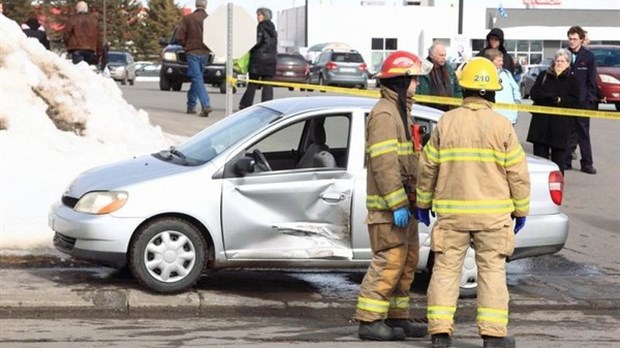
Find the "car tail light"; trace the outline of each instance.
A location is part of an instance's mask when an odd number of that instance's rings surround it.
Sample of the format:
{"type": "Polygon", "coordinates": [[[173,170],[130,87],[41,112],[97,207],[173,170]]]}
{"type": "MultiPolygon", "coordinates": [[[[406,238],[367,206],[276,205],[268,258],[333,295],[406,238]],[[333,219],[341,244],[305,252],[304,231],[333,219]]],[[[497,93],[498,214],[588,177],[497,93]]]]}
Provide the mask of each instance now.
{"type": "Polygon", "coordinates": [[[338,65],[335,63],[331,61],[330,61],[326,63],[326,66],[325,66],[327,70],[333,70],[338,68],[338,65]]]}
{"type": "Polygon", "coordinates": [[[560,171],[552,171],[549,175],[549,190],[552,201],[557,205],[561,205],[563,196],[563,176],[560,171]]]}
{"type": "Polygon", "coordinates": [[[367,65],[364,63],[362,63],[359,67],[360,70],[366,71],[367,69],[367,65]]]}

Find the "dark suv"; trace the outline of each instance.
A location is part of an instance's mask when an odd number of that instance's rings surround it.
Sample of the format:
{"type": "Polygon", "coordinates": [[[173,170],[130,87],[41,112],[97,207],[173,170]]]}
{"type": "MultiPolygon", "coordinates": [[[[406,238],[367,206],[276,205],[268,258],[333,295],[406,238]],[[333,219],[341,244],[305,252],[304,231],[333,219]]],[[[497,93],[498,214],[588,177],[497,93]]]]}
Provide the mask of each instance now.
{"type": "MultiPolygon", "coordinates": [[[[185,53],[183,48],[175,39],[176,28],[169,41],[164,38],[160,39],[160,45],[164,47],[161,53],[160,88],[160,90],[167,91],[171,90],[176,91],[180,91],[184,82],[190,82],[187,72],[188,65],[185,53]]],[[[210,84],[215,87],[219,87],[221,93],[225,93],[226,89],[225,78],[226,74],[225,67],[225,62],[219,62],[211,54],[203,75],[205,84],[210,84]]],[[[236,88],[232,90],[236,92],[236,88]]]]}

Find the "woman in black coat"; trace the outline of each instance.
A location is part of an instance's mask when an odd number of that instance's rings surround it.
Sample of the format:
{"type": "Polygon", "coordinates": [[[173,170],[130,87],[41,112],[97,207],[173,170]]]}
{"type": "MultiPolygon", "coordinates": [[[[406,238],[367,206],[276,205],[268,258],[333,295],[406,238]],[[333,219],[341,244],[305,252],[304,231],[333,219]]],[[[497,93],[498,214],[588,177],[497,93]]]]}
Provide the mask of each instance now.
{"type": "MultiPolygon", "coordinates": [[[[577,108],[579,101],[579,83],[570,72],[570,65],[571,55],[567,50],[561,49],[556,52],[554,62],[548,70],[538,76],[531,90],[530,95],[535,105],[571,108],[577,108]]],[[[533,113],[526,141],[533,143],[533,149],[534,155],[547,158],[551,155],[551,160],[558,165],[562,173],[564,173],[564,157],[567,150],[570,133],[573,122],[573,117],[533,113]]]]}
{"type": "MultiPolygon", "coordinates": [[[[275,74],[277,61],[277,32],[273,23],[271,10],[264,8],[259,8],[256,13],[258,22],[257,31],[257,42],[254,47],[250,50],[250,59],[248,71],[250,80],[261,80],[268,81],[272,79],[275,74]]],[[[252,105],[254,100],[254,96],[258,85],[253,83],[249,83],[243,96],[240,102],[239,109],[243,109],[252,105]]],[[[262,102],[273,99],[273,86],[269,85],[262,85],[262,102]]]]}

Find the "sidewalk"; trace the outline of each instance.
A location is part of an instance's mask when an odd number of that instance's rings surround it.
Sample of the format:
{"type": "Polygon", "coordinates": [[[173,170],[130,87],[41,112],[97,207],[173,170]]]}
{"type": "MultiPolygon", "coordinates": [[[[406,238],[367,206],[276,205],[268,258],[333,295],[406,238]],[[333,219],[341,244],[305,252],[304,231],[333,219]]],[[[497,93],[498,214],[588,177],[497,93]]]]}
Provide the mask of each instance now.
{"type": "MultiPolygon", "coordinates": [[[[268,279],[256,288],[252,279],[247,279],[247,285],[242,283],[246,274],[230,281],[231,290],[227,291],[227,284],[214,285],[207,280],[202,281],[191,291],[174,295],[160,295],[147,292],[128,274],[109,276],[117,270],[92,266],[91,268],[0,268],[0,317],[25,316],[42,311],[49,311],[58,315],[80,312],[89,313],[128,314],[152,311],[169,313],[176,312],[202,314],[215,312],[237,314],[250,311],[258,311],[262,314],[271,312],[283,316],[301,313],[305,316],[350,315],[355,305],[355,296],[346,294],[340,298],[327,298],[314,288],[279,280],[276,272],[269,273],[274,280],[268,279]],[[265,285],[273,286],[273,290],[265,289],[265,285]]],[[[595,276],[558,279],[554,277],[537,278],[533,277],[520,280],[519,289],[545,288],[543,296],[537,291],[530,293],[511,291],[511,312],[547,309],[604,309],[618,310],[620,303],[617,293],[620,283],[620,276],[595,276]]],[[[419,300],[421,294],[416,294],[411,309],[416,315],[423,316],[426,304],[419,300]]],[[[476,306],[475,299],[461,299],[458,304],[464,313],[473,312],[476,306]]],[[[225,274],[218,280],[227,279],[225,274]]]]}

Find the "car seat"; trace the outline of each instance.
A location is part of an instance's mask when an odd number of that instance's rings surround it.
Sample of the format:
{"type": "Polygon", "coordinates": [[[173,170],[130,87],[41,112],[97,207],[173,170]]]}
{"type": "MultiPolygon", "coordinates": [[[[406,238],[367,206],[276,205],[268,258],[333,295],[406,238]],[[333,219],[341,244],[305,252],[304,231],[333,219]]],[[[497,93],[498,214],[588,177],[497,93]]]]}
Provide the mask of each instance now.
{"type": "Polygon", "coordinates": [[[302,157],[297,164],[297,168],[327,167],[336,167],[336,163],[335,159],[331,153],[329,153],[329,148],[326,144],[326,133],[322,122],[315,122],[310,135],[310,143],[302,157]]]}

